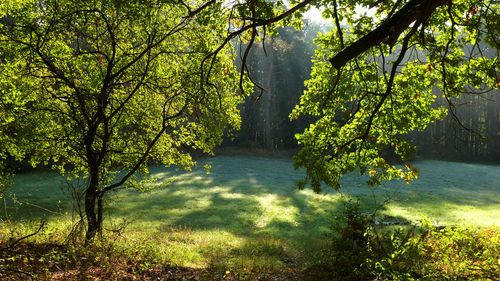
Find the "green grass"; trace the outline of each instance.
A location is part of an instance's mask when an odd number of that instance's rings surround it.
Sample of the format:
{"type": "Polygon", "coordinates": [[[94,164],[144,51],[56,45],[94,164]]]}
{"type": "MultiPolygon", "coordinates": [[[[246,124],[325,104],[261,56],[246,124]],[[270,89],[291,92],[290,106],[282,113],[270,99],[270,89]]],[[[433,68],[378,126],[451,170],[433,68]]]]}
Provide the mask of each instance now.
{"type": "MultiPolygon", "coordinates": [[[[395,216],[403,220],[416,221],[423,216],[447,224],[500,225],[500,166],[437,161],[421,161],[414,164],[421,170],[420,178],[408,185],[402,182],[390,182],[371,190],[365,183],[365,179],[355,174],[344,176],[342,194],[328,189],[323,194],[316,194],[308,189],[300,191],[294,189],[294,183],[304,176],[303,172],[294,170],[290,159],[280,158],[233,157],[225,156],[199,160],[199,167],[188,173],[174,168],[152,167],[151,172],[158,180],[156,190],[144,193],[131,190],[122,190],[108,198],[111,203],[106,207],[106,228],[112,228],[123,219],[129,220],[122,242],[124,248],[138,249],[157,260],[185,266],[269,270],[289,268],[308,259],[307,251],[321,246],[321,239],[329,232],[331,218],[343,207],[343,202],[353,197],[359,197],[364,207],[371,208],[387,199],[391,199],[381,211],[381,215],[395,216]],[[212,165],[209,175],[202,167],[206,164],[212,165]]],[[[71,221],[71,205],[62,190],[65,179],[51,172],[37,172],[16,175],[14,186],[9,190],[18,200],[39,206],[7,202],[7,215],[16,223],[36,222],[45,219],[53,227],[44,234],[64,233],[71,221]],[[48,212],[38,207],[53,211],[48,212]]],[[[5,212],[3,207],[0,215],[5,218],[5,212]]],[[[4,222],[3,232],[8,228],[4,222]]]]}

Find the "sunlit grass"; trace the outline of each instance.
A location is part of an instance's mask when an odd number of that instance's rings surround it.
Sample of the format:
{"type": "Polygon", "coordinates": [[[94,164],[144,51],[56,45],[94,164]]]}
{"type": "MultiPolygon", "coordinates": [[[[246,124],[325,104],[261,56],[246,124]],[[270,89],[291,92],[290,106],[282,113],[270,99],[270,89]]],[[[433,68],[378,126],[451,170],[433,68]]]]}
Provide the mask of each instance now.
{"type": "MultiPolygon", "coordinates": [[[[143,193],[131,190],[124,190],[109,196],[106,211],[106,229],[119,229],[118,225],[125,218],[128,222],[121,236],[111,231],[107,232],[124,251],[134,251],[153,256],[155,260],[172,264],[195,267],[234,268],[249,270],[269,270],[289,268],[298,261],[305,259],[307,250],[321,244],[320,240],[329,232],[330,221],[349,198],[358,197],[366,208],[372,208],[382,202],[388,200],[380,215],[390,215],[405,220],[416,221],[423,216],[447,224],[461,223],[479,225],[500,225],[500,166],[434,161],[422,161],[415,164],[421,171],[420,178],[409,185],[399,182],[386,183],[382,186],[371,189],[365,184],[365,179],[353,174],[343,178],[342,194],[325,188],[325,192],[317,194],[308,189],[301,191],[294,189],[294,183],[305,175],[301,171],[294,171],[291,160],[282,158],[232,157],[218,157],[199,160],[199,167],[188,173],[174,168],[152,167],[151,172],[158,180],[154,191],[143,193]],[[209,174],[201,167],[206,164],[213,165],[209,174]]],[[[71,209],[67,195],[63,192],[64,178],[48,171],[16,175],[14,187],[9,191],[22,203],[7,202],[7,214],[19,231],[31,229],[42,219],[47,220],[50,226],[38,239],[59,236],[62,241],[72,222],[71,209]]],[[[5,236],[10,229],[4,221],[1,230],[5,236]]],[[[5,211],[2,207],[1,214],[5,219],[5,211]]]]}

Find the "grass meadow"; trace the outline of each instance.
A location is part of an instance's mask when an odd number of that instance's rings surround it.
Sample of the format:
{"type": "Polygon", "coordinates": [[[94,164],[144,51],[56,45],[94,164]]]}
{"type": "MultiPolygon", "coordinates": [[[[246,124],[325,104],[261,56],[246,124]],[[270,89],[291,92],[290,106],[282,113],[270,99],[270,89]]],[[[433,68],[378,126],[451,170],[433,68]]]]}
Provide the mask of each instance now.
{"type": "MultiPolygon", "coordinates": [[[[418,179],[410,184],[402,182],[386,182],[381,186],[371,188],[366,185],[366,179],[356,174],[347,175],[342,179],[343,188],[338,192],[325,187],[323,193],[317,194],[308,189],[296,190],[294,183],[305,176],[303,172],[294,170],[291,159],[241,156],[220,156],[200,159],[196,168],[189,172],[172,167],[168,168],[159,166],[151,167],[151,173],[157,180],[154,190],[147,192],[123,190],[109,196],[105,214],[105,232],[127,251],[148,255],[156,261],[185,267],[268,271],[289,269],[306,265],[313,257],[315,249],[321,248],[323,238],[330,232],[332,219],[349,199],[358,198],[367,213],[384,203],[379,212],[380,220],[417,221],[423,217],[442,224],[489,225],[500,225],[500,166],[428,160],[419,161],[414,164],[421,171],[418,179]],[[203,165],[212,165],[208,174],[203,165]]],[[[72,207],[65,188],[65,179],[53,172],[31,172],[17,175],[0,211],[2,219],[0,230],[5,236],[11,231],[25,232],[33,228],[43,219],[49,224],[35,239],[46,239],[52,237],[64,238],[75,219],[71,215],[72,207]]]]}

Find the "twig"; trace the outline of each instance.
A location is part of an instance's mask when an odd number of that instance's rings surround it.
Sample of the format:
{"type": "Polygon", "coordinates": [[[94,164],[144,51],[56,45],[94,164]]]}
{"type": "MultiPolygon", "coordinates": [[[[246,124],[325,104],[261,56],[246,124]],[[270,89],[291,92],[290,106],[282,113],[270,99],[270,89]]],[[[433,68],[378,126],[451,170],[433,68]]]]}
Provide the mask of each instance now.
{"type": "Polygon", "coordinates": [[[1,249],[0,250],[1,251],[3,251],[9,249],[13,247],[18,243],[23,240],[33,236],[39,233],[42,229],[45,226],[46,222],[42,222],[39,227],[36,231],[32,233],[17,239],[8,246],[1,249]]]}
{"type": "Polygon", "coordinates": [[[0,268],[0,271],[4,271],[13,272],[26,275],[29,276],[31,280],[35,280],[34,276],[27,272],[17,270],[13,269],[5,268],[0,268]]]}

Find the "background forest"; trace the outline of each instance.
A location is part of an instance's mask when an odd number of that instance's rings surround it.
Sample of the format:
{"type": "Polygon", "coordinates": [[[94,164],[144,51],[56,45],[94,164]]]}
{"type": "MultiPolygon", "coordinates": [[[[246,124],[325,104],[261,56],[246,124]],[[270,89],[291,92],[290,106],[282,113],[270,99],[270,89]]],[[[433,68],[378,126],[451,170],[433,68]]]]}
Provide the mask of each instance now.
{"type": "MultiPolygon", "coordinates": [[[[295,139],[295,134],[300,133],[311,124],[314,117],[307,116],[291,121],[289,116],[294,107],[299,103],[301,95],[305,89],[304,82],[310,78],[311,59],[317,46],[314,41],[319,32],[326,32],[332,26],[314,21],[307,21],[302,30],[298,31],[292,28],[280,29],[278,35],[267,40],[264,45],[254,46],[250,53],[248,65],[254,79],[263,90],[256,87],[254,92],[247,98],[241,107],[242,125],[238,133],[234,136],[226,138],[221,147],[236,147],[244,149],[263,149],[269,151],[295,150],[299,147],[295,139]]],[[[437,120],[422,131],[414,131],[405,137],[419,148],[415,157],[464,161],[486,161],[498,163],[500,159],[500,97],[499,89],[476,95],[465,95],[453,100],[458,121],[450,114],[441,120],[437,120]]],[[[449,106],[444,98],[437,98],[435,106],[449,106]]],[[[486,56],[496,57],[496,50],[490,49],[486,56]]],[[[441,97],[439,90],[435,89],[435,96],[441,97]]]]}

